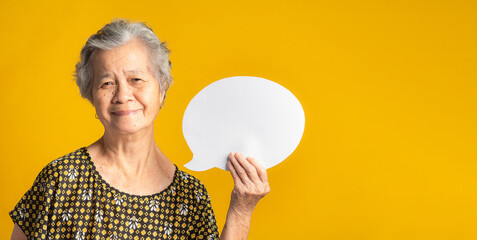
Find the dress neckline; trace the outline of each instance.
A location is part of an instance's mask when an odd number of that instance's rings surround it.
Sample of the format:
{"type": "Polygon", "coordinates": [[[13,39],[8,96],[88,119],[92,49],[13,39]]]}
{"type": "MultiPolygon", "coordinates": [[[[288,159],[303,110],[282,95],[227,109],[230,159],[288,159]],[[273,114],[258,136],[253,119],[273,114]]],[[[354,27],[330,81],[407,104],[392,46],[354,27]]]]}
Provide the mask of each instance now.
{"type": "Polygon", "coordinates": [[[178,183],[179,177],[179,170],[176,164],[174,164],[175,168],[175,170],[173,178],[170,184],[164,189],[157,193],[155,193],[147,195],[139,195],[128,193],[124,191],[118,189],[110,185],[101,175],[97,169],[87,149],[87,147],[82,147],[81,149],[84,153],[86,155],[87,159],[86,159],[92,170],[95,176],[101,183],[102,187],[106,188],[104,189],[108,189],[113,193],[120,194],[120,196],[125,196],[129,198],[145,199],[152,198],[156,198],[162,195],[164,195],[168,193],[175,188],[177,187],[173,186],[178,183]]]}

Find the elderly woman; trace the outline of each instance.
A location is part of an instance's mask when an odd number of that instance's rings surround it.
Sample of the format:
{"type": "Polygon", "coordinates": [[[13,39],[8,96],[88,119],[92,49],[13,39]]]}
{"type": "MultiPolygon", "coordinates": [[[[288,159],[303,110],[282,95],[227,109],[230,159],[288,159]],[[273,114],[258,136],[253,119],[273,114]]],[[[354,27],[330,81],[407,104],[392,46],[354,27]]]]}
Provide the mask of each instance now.
{"type": "MultiPolygon", "coordinates": [[[[24,195],[10,214],[15,224],[11,239],[218,239],[219,235],[209,196],[203,184],[196,178],[178,169],[158,147],[154,139],[154,121],[163,105],[167,90],[171,83],[169,51],[149,27],[142,23],[135,23],[124,20],[117,20],[108,24],[89,38],[81,52],[81,60],[76,66],[76,79],[82,96],[90,101],[96,110],[97,117],[104,127],[104,135],[91,145],[76,150],[49,163],[38,175],[33,185],[24,195]]],[[[235,183],[225,224],[220,239],[243,239],[247,237],[252,213],[259,200],[269,192],[266,170],[253,158],[243,156],[239,153],[230,153],[227,164],[235,183]]]]}

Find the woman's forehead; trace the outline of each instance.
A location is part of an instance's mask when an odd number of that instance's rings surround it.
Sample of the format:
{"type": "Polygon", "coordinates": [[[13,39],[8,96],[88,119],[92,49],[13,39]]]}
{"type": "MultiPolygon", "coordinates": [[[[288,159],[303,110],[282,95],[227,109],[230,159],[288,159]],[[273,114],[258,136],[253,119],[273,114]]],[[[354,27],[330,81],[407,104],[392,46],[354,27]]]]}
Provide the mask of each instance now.
{"type": "Polygon", "coordinates": [[[128,42],[127,44],[122,45],[118,47],[107,50],[100,50],[95,54],[94,59],[96,63],[103,64],[112,64],[129,63],[131,64],[139,61],[139,63],[147,62],[148,56],[147,49],[137,43],[128,42]]]}
{"type": "Polygon", "coordinates": [[[101,50],[96,53],[92,62],[93,67],[93,71],[96,75],[101,74],[97,77],[102,77],[103,75],[110,74],[113,72],[121,72],[125,74],[143,74],[150,73],[148,57],[147,51],[145,47],[141,46],[137,43],[128,42],[127,44],[108,50],[101,50]]]}

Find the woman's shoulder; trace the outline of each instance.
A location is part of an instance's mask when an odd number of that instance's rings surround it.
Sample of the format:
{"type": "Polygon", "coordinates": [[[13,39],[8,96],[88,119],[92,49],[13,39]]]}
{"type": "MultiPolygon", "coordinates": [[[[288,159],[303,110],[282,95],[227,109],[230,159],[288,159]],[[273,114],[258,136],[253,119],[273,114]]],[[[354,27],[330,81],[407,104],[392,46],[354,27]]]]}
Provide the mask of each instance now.
{"type": "Polygon", "coordinates": [[[209,198],[205,185],[196,177],[184,171],[177,169],[176,176],[176,184],[180,186],[178,190],[186,193],[186,195],[190,195],[191,197],[199,202],[202,202],[202,200],[208,200],[209,198]]]}
{"type": "Polygon", "coordinates": [[[88,165],[89,156],[87,152],[85,147],[81,147],[81,148],[57,158],[51,161],[43,168],[38,176],[40,178],[58,178],[63,175],[70,176],[78,175],[82,169],[86,168],[88,165]]]}
{"type": "Polygon", "coordinates": [[[179,169],[177,169],[177,177],[181,185],[190,185],[190,187],[201,188],[205,188],[203,183],[197,178],[189,173],[186,172],[179,169]]]}
{"type": "Polygon", "coordinates": [[[82,163],[85,161],[89,160],[89,155],[85,147],[81,147],[81,148],[57,158],[50,162],[47,166],[57,167],[64,166],[77,165],[82,163]]]}

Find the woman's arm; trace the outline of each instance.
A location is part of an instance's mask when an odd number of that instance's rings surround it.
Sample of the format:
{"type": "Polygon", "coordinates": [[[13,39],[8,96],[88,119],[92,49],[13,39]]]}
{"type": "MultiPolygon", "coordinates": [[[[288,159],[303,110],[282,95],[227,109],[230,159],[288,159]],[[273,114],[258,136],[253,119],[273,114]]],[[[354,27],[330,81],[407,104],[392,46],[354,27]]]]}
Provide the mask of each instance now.
{"type": "Polygon", "coordinates": [[[255,207],[260,199],[270,192],[270,188],[268,182],[267,171],[257,160],[251,157],[244,158],[243,154],[237,153],[230,153],[227,166],[231,173],[235,184],[231,195],[231,199],[225,225],[220,238],[222,240],[243,239],[247,239],[251,221],[252,214],[255,207]]]}
{"type": "Polygon", "coordinates": [[[11,240],[27,240],[27,238],[26,236],[18,225],[15,223],[12,233],[11,238],[11,240]]]}

